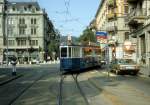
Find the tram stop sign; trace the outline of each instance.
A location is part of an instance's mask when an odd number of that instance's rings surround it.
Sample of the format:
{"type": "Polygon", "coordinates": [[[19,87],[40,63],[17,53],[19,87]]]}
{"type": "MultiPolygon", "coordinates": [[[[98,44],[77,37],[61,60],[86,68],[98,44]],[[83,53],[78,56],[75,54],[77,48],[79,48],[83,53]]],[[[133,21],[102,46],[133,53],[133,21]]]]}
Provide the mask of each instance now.
{"type": "Polygon", "coordinates": [[[99,42],[105,44],[107,43],[107,32],[96,31],[98,32],[96,32],[96,36],[97,42],[99,42]]]}

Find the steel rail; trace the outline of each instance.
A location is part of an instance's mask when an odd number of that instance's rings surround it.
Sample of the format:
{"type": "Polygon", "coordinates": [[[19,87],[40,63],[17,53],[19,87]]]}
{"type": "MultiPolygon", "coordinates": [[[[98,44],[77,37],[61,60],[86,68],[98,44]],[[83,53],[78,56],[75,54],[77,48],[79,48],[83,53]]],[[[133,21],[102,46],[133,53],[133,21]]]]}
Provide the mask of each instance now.
{"type": "Polygon", "coordinates": [[[82,96],[86,104],[86,105],[90,105],[90,103],[89,103],[87,98],[80,85],[78,81],[78,73],[76,76],[72,75],[73,78],[76,83],[77,88],[79,89],[80,93],[82,96]]]}

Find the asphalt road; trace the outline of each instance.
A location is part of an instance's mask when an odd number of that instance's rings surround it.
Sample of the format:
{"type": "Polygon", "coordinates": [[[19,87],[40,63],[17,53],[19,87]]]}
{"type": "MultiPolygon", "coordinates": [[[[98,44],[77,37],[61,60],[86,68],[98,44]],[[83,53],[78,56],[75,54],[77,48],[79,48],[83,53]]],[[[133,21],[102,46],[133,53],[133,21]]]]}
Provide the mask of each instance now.
{"type": "Polygon", "coordinates": [[[107,76],[107,72],[103,69],[96,69],[86,72],[80,74],[68,75],[64,75],[62,81],[61,88],[61,92],[60,91],[60,82],[61,78],[59,74],[59,65],[42,65],[44,66],[34,67],[30,67],[26,68],[22,67],[18,72],[23,74],[23,77],[22,77],[11,82],[0,87],[0,105],[149,105],[150,101],[150,78],[142,77],[139,76],[121,75],[110,74],[110,77],[107,76]],[[62,104],[57,104],[60,102],[62,104]],[[61,96],[60,98],[60,92],[61,96]]]}

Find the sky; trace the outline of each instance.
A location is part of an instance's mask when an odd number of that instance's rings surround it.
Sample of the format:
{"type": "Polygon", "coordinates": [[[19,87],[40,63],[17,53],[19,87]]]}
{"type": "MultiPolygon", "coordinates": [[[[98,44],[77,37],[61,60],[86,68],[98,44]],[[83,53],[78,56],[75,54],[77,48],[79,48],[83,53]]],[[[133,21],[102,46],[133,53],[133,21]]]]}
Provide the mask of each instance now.
{"type": "Polygon", "coordinates": [[[53,23],[56,29],[57,28],[59,30],[62,35],[66,35],[70,34],[72,36],[77,36],[81,35],[82,31],[86,28],[95,16],[97,10],[100,3],[100,0],[37,0],[42,8],[46,8],[45,9],[49,16],[50,20],[52,20],[53,23]]]}
{"type": "Polygon", "coordinates": [[[46,12],[47,12],[50,19],[53,23],[55,28],[58,29],[63,36],[68,35],[75,36],[79,36],[81,35],[83,30],[88,26],[89,26],[90,22],[94,19],[96,13],[101,0],[9,0],[12,1],[38,1],[38,2],[41,7],[41,8],[45,8],[46,12]]]}

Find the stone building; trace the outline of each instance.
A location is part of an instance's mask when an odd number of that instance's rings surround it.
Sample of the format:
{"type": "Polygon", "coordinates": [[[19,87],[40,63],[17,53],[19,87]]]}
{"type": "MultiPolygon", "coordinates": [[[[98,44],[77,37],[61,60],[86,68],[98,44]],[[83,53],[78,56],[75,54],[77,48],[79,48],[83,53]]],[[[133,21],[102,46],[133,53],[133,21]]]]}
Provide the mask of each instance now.
{"type": "Polygon", "coordinates": [[[54,29],[53,25],[44,9],[41,9],[38,3],[33,1],[29,2],[12,2],[4,0],[0,0],[0,47],[3,51],[2,50],[4,60],[7,60],[7,51],[8,53],[8,58],[12,56],[13,55],[15,55],[20,63],[27,62],[35,60],[40,60],[42,61],[47,58],[46,57],[48,50],[48,45],[52,39],[51,40],[52,37],[50,36],[54,36],[54,29]]]}
{"type": "Polygon", "coordinates": [[[128,35],[132,36],[132,37],[137,39],[137,61],[144,66],[147,67],[149,66],[150,68],[150,1],[148,0],[127,0],[127,1],[129,5],[129,13],[127,17],[127,20],[126,20],[130,28],[130,34],[128,35]]]}
{"type": "MultiPolygon", "coordinates": [[[[95,17],[95,20],[91,23],[91,27],[95,28],[97,32],[98,31],[102,31],[107,32],[108,36],[108,43],[111,45],[109,49],[110,56],[109,54],[110,60],[117,58],[120,58],[129,57],[124,49],[124,44],[125,40],[130,40],[132,41],[134,46],[135,46],[135,39],[130,37],[129,34],[130,31],[128,25],[126,24],[125,17],[127,16],[128,10],[128,4],[126,0],[101,0],[100,4],[95,17]]],[[[135,52],[134,55],[132,52],[132,55],[130,54],[130,58],[132,56],[133,58],[134,60],[136,56],[135,52]]],[[[133,48],[130,50],[134,50],[133,48]]]]}

